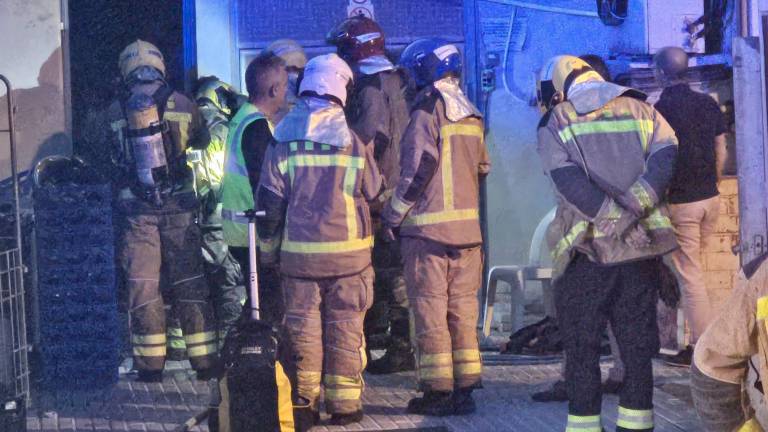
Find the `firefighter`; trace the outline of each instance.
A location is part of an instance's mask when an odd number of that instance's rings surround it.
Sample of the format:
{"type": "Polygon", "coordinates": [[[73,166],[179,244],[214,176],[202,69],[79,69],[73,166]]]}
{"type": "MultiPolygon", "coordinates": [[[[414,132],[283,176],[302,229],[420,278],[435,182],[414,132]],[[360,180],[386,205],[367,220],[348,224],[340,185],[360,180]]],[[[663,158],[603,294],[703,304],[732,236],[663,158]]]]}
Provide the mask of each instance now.
{"type": "Polygon", "coordinates": [[[421,39],[408,46],[401,55],[401,63],[410,73],[419,92],[415,100],[409,123],[402,141],[401,174],[393,195],[383,211],[385,237],[394,238],[392,231],[399,228],[409,302],[413,311],[419,388],[425,395],[408,401],[408,413],[430,415],[468,414],[476,410],[471,391],[481,386],[481,361],[476,332],[478,309],[477,293],[482,283],[482,240],[479,221],[479,184],[491,168],[483,137],[483,123],[480,113],[461,91],[459,79],[462,67],[461,56],[456,47],[439,39],[421,39]]]}
{"type": "Polygon", "coordinates": [[[213,299],[218,322],[219,342],[222,343],[227,333],[239,318],[246,296],[240,265],[230,252],[224,240],[221,215],[221,184],[224,172],[225,145],[227,141],[230,120],[243,102],[242,97],[229,85],[214,77],[206,77],[199,80],[195,98],[211,137],[209,146],[202,151],[193,150],[195,155],[192,165],[196,175],[197,191],[201,204],[201,227],[203,234],[203,253],[206,263],[206,273],[213,292],[213,299]]]}
{"type": "MultiPolygon", "coordinates": [[[[221,189],[223,234],[232,254],[239,263],[244,274],[250,274],[247,226],[249,220],[238,213],[254,208],[254,194],[257,189],[261,168],[268,145],[273,140],[272,133],[275,116],[284,108],[288,81],[285,63],[281,58],[269,52],[265,52],[254,59],[246,69],[245,79],[249,99],[237,112],[230,122],[225,154],[224,171],[221,189]]],[[[282,306],[279,283],[279,277],[275,269],[261,266],[258,270],[259,274],[259,293],[262,319],[277,325],[282,320],[282,306]]]]}
{"type": "Polygon", "coordinates": [[[102,171],[112,179],[116,194],[117,210],[124,217],[121,240],[118,253],[128,292],[134,363],[140,381],[151,382],[161,381],[166,355],[166,322],[164,298],[172,303],[181,323],[188,357],[200,380],[207,380],[215,375],[216,341],[212,308],[209,302],[209,288],[204,275],[200,229],[195,220],[199,205],[194,193],[192,172],[187,164],[186,150],[190,148],[204,149],[209,143],[209,134],[195,104],[186,97],[172,89],[165,81],[165,66],[161,52],[149,42],[137,40],[126,47],[119,56],[119,65],[125,90],[104,112],[97,115],[87,133],[87,141],[94,146],[103,146],[106,142],[109,156],[99,158],[102,171]],[[166,289],[160,290],[161,270],[166,289]]]}
{"type": "MultiPolygon", "coordinates": [[[[381,203],[391,195],[400,175],[400,141],[409,119],[408,107],[405,97],[405,82],[400,72],[384,54],[385,41],[383,31],[375,21],[359,15],[344,21],[331,31],[328,36],[329,42],[336,46],[338,54],[349,63],[355,73],[354,84],[346,110],[351,127],[364,142],[374,146],[374,156],[388,187],[381,196],[381,203]]],[[[366,369],[371,374],[384,374],[414,369],[414,358],[410,340],[408,302],[398,242],[384,242],[381,236],[380,210],[382,205],[373,205],[372,212],[375,235],[373,254],[373,263],[375,275],[374,292],[374,303],[366,318],[365,326],[366,340],[369,345],[375,339],[386,335],[388,328],[390,333],[389,341],[382,346],[387,349],[384,356],[371,362],[366,369]]]]}
{"type": "MultiPolygon", "coordinates": [[[[768,429],[768,424],[759,424],[755,412],[765,410],[755,405],[755,399],[749,407],[742,395],[746,393],[746,379],[750,366],[757,371],[760,378],[768,376],[768,335],[766,324],[768,316],[768,266],[765,255],[740,273],[733,292],[720,312],[704,332],[695,347],[691,372],[691,389],[695,406],[704,431],[719,431],[760,432],[768,429]]],[[[765,381],[758,379],[754,386],[762,393],[765,381]]]]}
{"type": "Polygon", "coordinates": [[[279,117],[281,118],[287,111],[295,105],[298,97],[298,87],[300,79],[307,62],[306,55],[301,45],[296,41],[289,39],[278,39],[270,44],[265,50],[274,54],[281,58],[285,61],[286,69],[288,76],[288,91],[286,97],[287,105],[279,117]]]}
{"type": "Polygon", "coordinates": [[[583,60],[570,56],[558,56],[547,62],[539,77],[537,97],[544,114],[538,128],[538,150],[546,173],[553,182],[558,201],[556,217],[549,227],[547,236],[553,260],[557,313],[563,336],[566,359],[566,383],[569,400],[568,431],[601,432],[601,390],[599,362],[601,339],[608,321],[612,325],[625,366],[623,385],[620,391],[617,431],[653,430],[653,377],[651,360],[659,348],[656,314],[659,257],[675,249],[677,245],[670,219],[662,202],[673,173],[677,152],[677,142],[674,133],[663,117],[644,101],[645,95],[636,90],[608,83],[583,60]]]}
{"type": "Polygon", "coordinates": [[[353,75],[348,65],[334,53],[313,58],[308,62],[300,87],[300,99],[275,130],[275,143],[269,147],[258,193],[258,208],[267,211],[258,226],[260,239],[280,239],[272,242],[272,253],[261,255],[265,263],[274,263],[278,256],[285,302],[284,332],[288,374],[293,381],[296,424],[312,424],[318,417],[318,402],[322,384],[325,388],[325,405],[334,426],[359,422],[363,417],[361,398],[363,386],[362,373],[366,363],[363,320],[373,298],[373,272],[371,268],[372,229],[368,203],[378,196],[383,184],[371,149],[349,127],[343,110],[353,75]]]}

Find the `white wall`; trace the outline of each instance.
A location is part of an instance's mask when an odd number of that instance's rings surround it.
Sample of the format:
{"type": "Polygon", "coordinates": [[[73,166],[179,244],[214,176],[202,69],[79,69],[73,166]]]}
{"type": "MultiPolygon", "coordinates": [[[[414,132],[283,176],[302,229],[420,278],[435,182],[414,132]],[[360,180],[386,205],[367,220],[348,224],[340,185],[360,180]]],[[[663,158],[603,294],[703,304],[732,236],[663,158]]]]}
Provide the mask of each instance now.
{"type": "Polygon", "coordinates": [[[239,85],[238,72],[234,56],[235,50],[232,46],[233,42],[231,20],[233,4],[232,0],[196,0],[195,6],[196,20],[196,33],[198,76],[215,75],[224,81],[239,85]]]}
{"type": "MultiPolygon", "coordinates": [[[[8,77],[14,87],[14,97],[17,110],[16,123],[20,170],[29,169],[39,158],[52,154],[67,154],[71,152],[70,132],[68,128],[64,92],[64,81],[61,44],[61,2],[57,0],[0,0],[0,28],[2,32],[0,39],[0,73],[8,77]]],[[[8,134],[0,133],[0,180],[10,175],[8,134]]],[[[7,129],[6,91],[0,84],[0,129],[7,129]]]]}

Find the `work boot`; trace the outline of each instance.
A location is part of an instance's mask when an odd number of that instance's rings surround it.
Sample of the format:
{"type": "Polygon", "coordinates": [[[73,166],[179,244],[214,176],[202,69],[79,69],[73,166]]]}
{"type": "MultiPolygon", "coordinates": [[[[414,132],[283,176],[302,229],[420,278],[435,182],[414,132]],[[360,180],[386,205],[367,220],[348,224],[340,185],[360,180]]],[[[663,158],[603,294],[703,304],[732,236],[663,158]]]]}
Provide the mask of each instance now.
{"type": "Polygon", "coordinates": [[[615,380],[609,378],[604,382],[602,384],[602,394],[618,394],[623,386],[623,382],[615,380]]]}
{"type": "Polygon", "coordinates": [[[163,380],[163,370],[139,370],[138,373],[137,381],[147,383],[161,383],[163,380]]]}
{"type": "Polygon", "coordinates": [[[411,371],[415,369],[415,360],[413,351],[409,348],[396,347],[392,346],[385,353],[381,358],[371,361],[366,370],[369,373],[376,375],[382,375],[405,371],[411,371]]]}
{"type": "Polygon", "coordinates": [[[476,410],[476,404],[472,396],[473,389],[461,389],[454,391],[452,396],[454,408],[453,413],[455,415],[466,415],[474,413],[476,410]]]}
{"type": "Polygon", "coordinates": [[[568,401],[568,398],[565,381],[556,381],[550,389],[541,392],[533,393],[531,396],[532,400],[538,402],[557,402],[568,401]]]}
{"type": "Polygon", "coordinates": [[[685,349],[672,356],[664,356],[663,359],[666,364],[675,367],[690,367],[691,365],[693,354],[693,346],[688,345],[685,349]]]}
{"type": "Polygon", "coordinates": [[[364,415],[362,410],[359,410],[352,413],[348,413],[344,414],[338,413],[332,414],[329,423],[331,425],[341,426],[345,426],[353,423],[357,423],[363,420],[364,415]]]}
{"type": "Polygon", "coordinates": [[[311,406],[308,400],[301,397],[299,397],[296,402],[293,409],[294,424],[296,432],[305,432],[312,428],[312,427],[320,422],[320,416],[318,410],[311,406]]]}
{"type": "Polygon", "coordinates": [[[421,397],[414,398],[409,401],[406,411],[410,414],[416,414],[428,416],[446,416],[454,414],[454,402],[450,392],[444,392],[428,391],[421,397]]]}

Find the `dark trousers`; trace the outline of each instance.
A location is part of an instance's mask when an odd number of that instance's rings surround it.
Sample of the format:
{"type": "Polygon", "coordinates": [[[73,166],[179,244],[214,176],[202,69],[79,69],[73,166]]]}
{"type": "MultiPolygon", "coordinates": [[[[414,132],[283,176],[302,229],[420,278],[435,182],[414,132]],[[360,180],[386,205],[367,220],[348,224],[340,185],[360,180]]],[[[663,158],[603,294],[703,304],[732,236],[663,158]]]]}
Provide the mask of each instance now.
{"type": "Polygon", "coordinates": [[[653,387],[652,358],[659,350],[658,330],[656,320],[656,307],[658,295],[658,258],[611,266],[601,266],[590,261],[585,255],[577,253],[562,276],[555,282],[557,310],[560,328],[563,333],[566,361],[566,379],[569,398],[569,414],[579,416],[599,415],[601,410],[601,377],[599,365],[601,341],[607,322],[611,323],[626,370],[623,386],[620,395],[620,406],[632,410],[651,410],[653,387]]]}
{"type": "MultiPolygon", "coordinates": [[[[280,276],[277,268],[269,268],[260,265],[258,271],[259,297],[261,319],[277,326],[282,321],[284,310],[282,292],[280,284],[280,276]]],[[[230,247],[229,249],[232,255],[238,262],[240,266],[244,277],[246,289],[246,299],[245,308],[249,310],[251,304],[249,282],[250,284],[250,275],[249,252],[248,248],[238,247],[230,247]]]]}

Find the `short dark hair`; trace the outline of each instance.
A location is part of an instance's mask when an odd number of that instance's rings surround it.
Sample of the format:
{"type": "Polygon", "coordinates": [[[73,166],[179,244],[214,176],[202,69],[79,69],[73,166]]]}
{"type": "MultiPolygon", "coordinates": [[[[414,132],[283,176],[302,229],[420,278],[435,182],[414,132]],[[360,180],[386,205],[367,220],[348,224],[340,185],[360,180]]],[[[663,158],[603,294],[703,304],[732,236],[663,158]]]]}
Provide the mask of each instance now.
{"type": "Polygon", "coordinates": [[[602,76],[604,80],[609,82],[613,80],[605,62],[601,56],[593,54],[581,55],[580,57],[582,60],[589,64],[590,67],[596,72],[602,76]]]}
{"type": "Polygon", "coordinates": [[[263,52],[253,59],[248,66],[246,70],[245,77],[246,88],[250,98],[262,96],[269,88],[273,84],[270,78],[275,71],[284,70],[286,65],[284,60],[278,56],[270,52],[263,52]]]}

